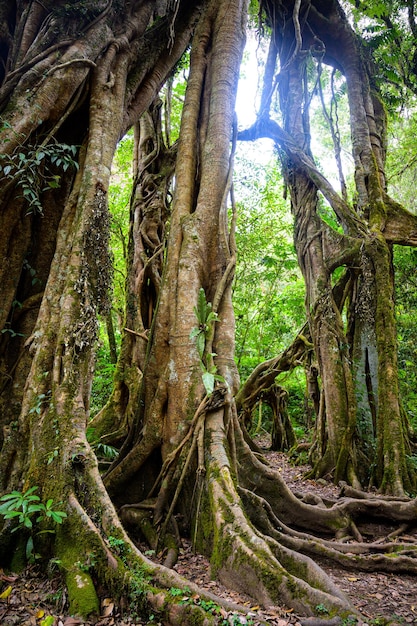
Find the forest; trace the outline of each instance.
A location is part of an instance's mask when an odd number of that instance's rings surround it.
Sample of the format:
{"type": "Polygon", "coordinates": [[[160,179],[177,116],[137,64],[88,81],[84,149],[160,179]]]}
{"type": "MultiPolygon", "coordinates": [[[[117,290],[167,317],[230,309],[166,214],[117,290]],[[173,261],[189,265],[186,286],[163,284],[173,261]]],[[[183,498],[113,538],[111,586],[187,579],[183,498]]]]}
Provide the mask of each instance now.
{"type": "MultiPolygon", "coordinates": [[[[262,616],[211,593],[175,569],[184,542],[209,561],[210,577],[233,591],[248,594],[257,608],[283,607],[311,626],[367,624],[354,598],[343,592],[328,573],[333,564],[347,571],[413,576],[417,573],[417,329],[417,204],[415,200],[417,107],[417,17],[411,0],[0,0],[0,460],[0,620],[8,613],[15,572],[34,571],[59,577],[72,623],[99,623],[105,598],[126,609],[138,624],[262,624],[262,616]],[[304,478],[339,490],[335,498],[297,492],[267,459],[269,451],[284,453],[292,466],[309,467],[304,478]]],[[[377,615],[372,624],[398,624],[387,615],[377,615]]],[[[59,623],[41,614],[40,626],[59,623]]]]}

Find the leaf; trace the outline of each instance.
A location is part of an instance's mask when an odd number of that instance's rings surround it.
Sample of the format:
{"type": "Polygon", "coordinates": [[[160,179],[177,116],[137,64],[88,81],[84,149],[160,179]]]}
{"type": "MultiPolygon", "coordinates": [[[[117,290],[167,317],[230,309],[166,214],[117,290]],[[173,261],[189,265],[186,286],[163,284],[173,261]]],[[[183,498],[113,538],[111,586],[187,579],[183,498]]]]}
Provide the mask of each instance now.
{"type": "Polygon", "coordinates": [[[43,512],[44,510],[44,505],[40,504],[33,504],[29,506],[28,507],[26,513],[30,515],[30,514],[34,513],[43,512]]]}
{"type": "Polygon", "coordinates": [[[206,322],[206,324],[209,324],[214,321],[218,321],[218,314],[212,311],[207,315],[206,322]]]}
{"type": "Polygon", "coordinates": [[[214,389],[215,378],[213,374],[209,372],[206,371],[202,376],[203,383],[207,393],[207,395],[211,395],[214,389]]]}
{"type": "Polygon", "coordinates": [[[65,512],[57,511],[49,511],[48,510],[47,515],[51,517],[55,523],[59,524],[63,524],[63,519],[67,517],[67,515],[65,512]]]}
{"type": "Polygon", "coordinates": [[[48,616],[40,622],[40,626],[53,626],[55,622],[55,617],[50,615],[48,616]]]}
{"type": "Polygon", "coordinates": [[[109,598],[105,598],[102,602],[102,616],[105,617],[111,616],[114,610],[114,602],[109,598]]]}
{"type": "Polygon", "coordinates": [[[189,337],[191,339],[195,338],[196,337],[202,332],[200,328],[196,327],[194,327],[191,331],[189,337]]]}
{"type": "Polygon", "coordinates": [[[28,561],[30,561],[33,553],[33,539],[32,534],[28,539],[26,543],[26,557],[28,561]]]}
{"type": "Polygon", "coordinates": [[[200,358],[202,358],[204,353],[205,345],[205,337],[204,333],[200,333],[197,337],[197,349],[200,356],[200,358]]]}
{"type": "Polygon", "coordinates": [[[195,313],[199,323],[204,324],[206,320],[207,303],[204,289],[201,287],[199,291],[197,304],[197,308],[194,308],[195,313]]]}
{"type": "Polygon", "coordinates": [[[12,590],[12,586],[10,584],[0,595],[0,599],[3,600],[7,599],[11,594],[12,590]]]}
{"type": "Polygon", "coordinates": [[[15,510],[8,510],[4,515],[5,519],[11,519],[15,517],[20,516],[20,512],[15,510]]]}

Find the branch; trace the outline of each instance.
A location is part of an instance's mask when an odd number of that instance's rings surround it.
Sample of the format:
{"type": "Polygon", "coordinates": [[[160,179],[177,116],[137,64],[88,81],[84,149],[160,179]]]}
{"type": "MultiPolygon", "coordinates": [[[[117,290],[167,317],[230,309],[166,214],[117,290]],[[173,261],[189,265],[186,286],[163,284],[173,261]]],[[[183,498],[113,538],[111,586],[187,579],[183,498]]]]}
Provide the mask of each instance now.
{"type": "Polygon", "coordinates": [[[260,119],[250,128],[239,132],[238,139],[246,141],[252,141],[262,137],[266,137],[271,139],[283,149],[291,161],[305,173],[328,201],[339,219],[350,230],[366,235],[367,231],[366,223],[357,216],[333,188],[329,181],[325,178],[317,168],[312,159],[297,145],[289,134],[276,122],[266,117],[260,119]]]}

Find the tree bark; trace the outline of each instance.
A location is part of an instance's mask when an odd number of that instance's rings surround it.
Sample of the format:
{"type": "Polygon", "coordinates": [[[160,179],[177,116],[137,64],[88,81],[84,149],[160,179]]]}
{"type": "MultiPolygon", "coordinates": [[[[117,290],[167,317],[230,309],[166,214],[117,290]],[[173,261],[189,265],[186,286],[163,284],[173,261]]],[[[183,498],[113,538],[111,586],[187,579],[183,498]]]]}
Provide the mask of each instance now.
{"type": "MultiPolygon", "coordinates": [[[[87,618],[98,610],[94,580],[115,595],[135,602],[145,620],[152,611],[168,624],[217,622],[202,606],[173,601],[169,588],[186,586],[204,598],[214,600],[172,571],[149,561],[126,534],[115,508],[131,523],[134,509],[150,511],[154,528],[148,533],[162,543],[178,517],[196,547],[210,556],[213,574],[236,589],[248,591],[264,604],[286,603],[305,615],[315,615],[320,604],[344,619],[356,611],[307,553],[368,569],[375,565],[362,541],[355,549],[362,558],[346,554],[346,543],[313,538],[310,532],[331,538],[358,535],[357,526],[362,519],[414,521],[416,500],[383,500],[347,497],[328,506],[308,504],[289,490],[279,474],[258,459],[247,444],[238,420],[235,398],[240,384],[234,360],[234,321],[230,294],[236,254],[234,238],[235,216],[227,214],[235,133],[233,108],[244,41],[247,5],[244,0],[210,0],[191,7],[185,2],[158,2],[161,15],[155,15],[155,3],[87,3],[86,14],[64,3],[49,11],[48,2],[16,16],[16,47],[7,52],[7,75],[1,91],[6,129],[5,158],[22,148],[22,131],[31,142],[66,138],[72,124],[79,129],[78,169],[63,177],[58,195],[63,204],[51,237],[53,250],[45,262],[45,287],[37,311],[24,346],[30,358],[17,424],[8,425],[0,459],[0,478],[3,491],[37,486],[43,502],[51,498],[69,515],[45,548],[45,557],[54,556],[61,561],[70,597],[70,612],[87,618]],[[193,31],[191,62],[175,171],[175,190],[165,255],[160,255],[166,206],[154,203],[157,169],[152,172],[149,145],[141,150],[132,210],[140,214],[131,226],[131,268],[149,269],[146,291],[139,275],[129,274],[140,310],[134,312],[130,335],[149,331],[147,351],[131,349],[129,358],[143,378],[121,455],[102,480],[86,434],[97,316],[108,308],[109,269],[107,193],[111,163],[118,139],[142,116],[140,138],[155,141],[156,134],[147,112],[158,91],[189,42],[193,31]]],[[[306,198],[312,224],[301,224],[307,236],[318,235],[319,222],[315,221],[316,190],[307,173],[324,185],[307,155],[293,142],[298,168],[294,199],[306,198]]],[[[312,289],[313,321],[335,346],[336,336],[325,326],[323,312],[329,308],[336,331],[341,317],[326,275],[325,297],[318,301],[319,281],[312,289]]],[[[401,545],[396,546],[397,559],[385,555],[387,546],[374,546],[380,568],[415,571],[415,561],[401,545]]],[[[8,320],[26,252],[34,240],[27,225],[14,281],[4,294],[8,320]]],[[[4,563],[24,536],[5,523],[0,534],[0,557],[4,563]]],[[[2,187],[1,214],[10,216],[19,192],[15,181],[2,187]]],[[[307,240],[312,267],[328,273],[321,250],[307,240]]],[[[349,224],[363,223],[340,202],[338,208],[349,224]]],[[[340,252],[328,230],[322,248],[340,252]]],[[[348,235],[339,238],[347,260],[348,255],[348,235]]],[[[21,222],[28,205],[17,202],[21,222]]],[[[8,233],[13,240],[15,224],[9,216],[8,233]]],[[[306,345],[306,338],[300,337],[293,354],[306,345]]],[[[387,262],[386,247],[381,244],[381,257],[387,262]]],[[[274,377],[273,363],[265,375],[274,377]]],[[[301,204],[295,208],[302,223],[301,204]]]]}

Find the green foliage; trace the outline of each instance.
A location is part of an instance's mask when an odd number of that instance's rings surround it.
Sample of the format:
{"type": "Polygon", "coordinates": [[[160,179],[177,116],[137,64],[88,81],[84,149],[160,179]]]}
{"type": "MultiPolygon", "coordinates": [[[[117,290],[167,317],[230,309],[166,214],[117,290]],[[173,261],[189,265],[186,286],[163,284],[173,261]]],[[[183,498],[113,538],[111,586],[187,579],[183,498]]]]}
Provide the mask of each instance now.
{"type": "Polygon", "coordinates": [[[130,548],[123,539],[121,539],[114,537],[110,535],[109,537],[108,535],[108,541],[109,545],[117,554],[121,556],[125,556],[130,552],[130,548]]]}
{"type": "Polygon", "coordinates": [[[191,594],[191,592],[189,588],[188,587],[180,588],[171,587],[169,590],[170,595],[174,597],[184,596],[186,594],[191,594]]]}
{"type": "MultiPolygon", "coordinates": [[[[3,515],[4,519],[17,521],[17,525],[12,528],[11,533],[23,529],[29,530],[30,534],[27,540],[26,549],[26,557],[29,562],[33,562],[38,556],[34,551],[34,540],[33,530],[34,524],[39,524],[48,520],[56,524],[61,524],[67,515],[65,512],[53,509],[53,499],[48,499],[45,504],[41,502],[40,497],[34,493],[38,490],[38,486],[33,486],[24,492],[16,491],[3,495],[0,499],[0,514],[3,515]]],[[[53,533],[53,530],[48,529],[34,533],[38,535],[46,532],[53,533]]]]}
{"type": "Polygon", "coordinates": [[[49,402],[51,396],[51,392],[50,390],[46,393],[42,393],[36,396],[33,405],[29,411],[29,414],[33,414],[40,415],[41,411],[43,405],[49,402]]]}
{"type": "Polygon", "coordinates": [[[417,134],[417,111],[411,108],[414,104],[410,99],[409,103],[410,109],[407,113],[401,111],[390,119],[389,132],[388,138],[390,147],[387,158],[387,169],[389,189],[390,194],[393,198],[401,203],[412,213],[417,214],[417,197],[415,191],[415,182],[417,178],[417,165],[416,142],[415,138],[417,134]]]}
{"type": "Polygon", "coordinates": [[[207,302],[204,289],[200,288],[198,296],[197,306],[193,309],[198,323],[199,324],[190,331],[190,339],[196,339],[197,350],[200,358],[200,366],[202,373],[202,379],[207,395],[209,396],[213,393],[216,380],[223,383],[225,382],[223,377],[217,374],[217,368],[213,362],[214,353],[205,354],[206,342],[212,330],[212,326],[218,319],[217,313],[212,310],[212,304],[207,302]]]}
{"type": "Polygon", "coordinates": [[[206,600],[197,595],[184,595],[192,592],[186,587],[183,589],[171,588],[169,592],[171,596],[178,597],[182,596],[180,603],[182,605],[197,605],[207,613],[208,613],[217,617],[220,626],[242,626],[240,625],[252,626],[254,622],[251,616],[246,616],[233,611],[228,613],[215,602],[211,600],[206,600]]]}
{"type": "Polygon", "coordinates": [[[0,175],[7,180],[16,181],[16,186],[22,190],[22,194],[28,204],[28,213],[43,213],[41,194],[48,190],[59,188],[61,177],[56,171],[60,169],[66,172],[70,167],[78,169],[78,164],[75,159],[77,151],[77,147],[73,145],[55,143],[40,147],[36,146],[20,147],[19,151],[11,155],[4,154],[0,156],[0,175]]]}
{"type": "Polygon", "coordinates": [[[238,253],[233,299],[236,319],[236,359],[241,376],[245,378],[257,364],[280,353],[294,338],[305,318],[304,303],[305,290],[293,244],[292,221],[288,205],[283,198],[282,179],[275,162],[268,165],[251,163],[241,156],[236,157],[236,195],[239,199],[236,238],[238,253]]]}
{"type": "Polygon", "coordinates": [[[91,447],[98,458],[109,460],[114,460],[118,455],[119,451],[114,446],[103,444],[100,440],[96,438],[95,433],[95,429],[91,427],[87,427],[86,434],[87,440],[90,444],[91,447]]]}
{"type": "Polygon", "coordinates": [[[213,312],[211,303],[207,302],[204,289],[200,288],[198,296],[198,300],[197,307],[193,308],[198,323],[197,327],[193,328],[190,334],[190,338],[196,338],[196,343],[198,352],[201,359],[203,360],[206,340],[211,329],[211,325],[217,320],[217,313],[213,312]]]}
{"type": "Polygon", "coordinates": [[[386,106],[392,113],[400,106],[409,105],[410,92],[417,95],[417,52],[416,39],[414,34],[416,25],[414,12],[406,9],[406,3],[395,0],[350,0],[352,13],[357,30],[363,39],[374,60],[372,79],[380,89],[386,106]]]}
{"type": "Polygon", "coordinates": [[[417,430],[417,330],[415,322],[417,315],[417,279],[415,270],[417,262],[417,250],[402,246],[395,246],[394,251],[394,263],[396,278],[396,318],[398,338],[398,351],[399,381],[401,400],[413,428],[417,430]]]}
{"type": "Polygon", "coordinates": [[[329,610],[327,608],[324,604],[320,604],[316,605],[315,609],[318,614],[323,614],[321,615],[327,614],[325,615],[329,614],[329,610]]]}

